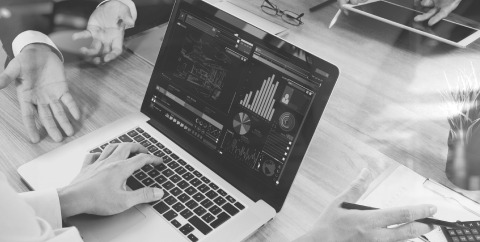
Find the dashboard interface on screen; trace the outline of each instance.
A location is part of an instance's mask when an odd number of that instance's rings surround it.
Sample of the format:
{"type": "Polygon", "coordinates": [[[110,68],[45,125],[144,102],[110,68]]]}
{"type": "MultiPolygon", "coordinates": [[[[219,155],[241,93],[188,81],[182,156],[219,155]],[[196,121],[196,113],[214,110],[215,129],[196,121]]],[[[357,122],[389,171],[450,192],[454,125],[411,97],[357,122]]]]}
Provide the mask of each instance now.
{"type": "Polygon", "coordinates": [[[167,49],[162,58],[166,61],[161,62],[159,80],[153,80],[156,90],[151,99],[150,108],[156,112],[161,122],[169,124],[172,130],[190,143],[195,142],[201,149],[213,151],[222,157],[221,162],[229,162],[248,172],[269,186],[274,187],[279,184],[300,131],[302,130],[305,118],[325,80],[330,76],[328,72],[314,67],[315,59],[301,50],[289,50],[294,56],[286,57],[280,52],[263,45],[261,41],[241,30],[228,27],[211,17],[206,17],[192,9],[182,8],[181,4],[179,14],[172,17],[176,22],[166,43],[167,49]],[[313,63],[308,70],[296,64],[313,63]],[[248,39],[241,37],[249,35],[248,39]]]}
{"type": "Polygon", "coordinates": [[[383,1],[378,1],[363,5],[355,6],[354,8],[391,21],[434,35],[457,43],[478,31],[475,29],[443,20],[432,26],[428,26],[428,21],[417,22],[413,19],[418,15],[423,13],[383,1]]]}

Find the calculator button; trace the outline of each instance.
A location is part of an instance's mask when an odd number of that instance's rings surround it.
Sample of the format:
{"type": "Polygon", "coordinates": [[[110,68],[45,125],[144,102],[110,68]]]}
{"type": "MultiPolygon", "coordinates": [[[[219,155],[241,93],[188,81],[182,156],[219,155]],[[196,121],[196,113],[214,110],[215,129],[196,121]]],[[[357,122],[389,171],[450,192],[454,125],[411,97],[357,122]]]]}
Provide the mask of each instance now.
{"type": "Polygon", "coordinates": [[[452,237],[453,242],[460,242],[459,238],[457,237],[452,237]]]}
{"type": "Polygon", "coordinates": [[[478,230],[476,229],[471,229],[472,233],[475,234],[479,234],[478,230]]]}
{"type": "Polygon", "coordinates": [[[456,235],[455,231],[451,230],[448,230],[449,235],[454,236],[456,235]]]}
{"type": "Polygon", "coordinates": [[[461,230],[456,230],[456,233],[459,235],[464,235],[463,231],[461,230]]]}
{"type": "Polygon", "coordinates": [[[470,235],[471,236],[467,236],[468,241],[475,241],[474,237],[470,235]]]}
{"type": "Polygon", "coordinates": [[[474,236],[476,240],[480,241],[480,235],[474,235],[474,236]]]}
{"type": "Polygon", "coordinates": [[[470,230],[468,229],[464,229],[465,236],[466,235],[471,235],[472,234],[470,230]]]}
{"type": "Polygon", "coordinates": [[[466,237],[464,236],[460,236],[459,238],[461,242],[467,242],[468,241],[466,237]]]}

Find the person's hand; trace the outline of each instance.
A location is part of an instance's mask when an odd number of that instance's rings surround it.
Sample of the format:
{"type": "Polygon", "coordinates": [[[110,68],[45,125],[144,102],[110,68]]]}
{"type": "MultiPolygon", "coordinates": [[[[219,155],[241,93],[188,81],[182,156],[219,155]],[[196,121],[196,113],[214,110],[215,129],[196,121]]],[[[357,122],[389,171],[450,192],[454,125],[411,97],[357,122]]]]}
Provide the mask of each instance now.
{"type": "Polygon", "coordinates": [[[72,36],[74,40],[88,38],[93,38],[90,48],[82,47],[80,50],[88,59],[95,64],[100,64],[103,62],[108,62],[118,57],[123,52],[123,45],[124,33],[126,26],[133,26],[135,22],[132,17],[128,6],[121,2],[113,0],[100,6],[93,12],[88,21],[87,30],[77,33],[72,36]]]}
{"type": "Polygon", "coordinates": [[[432,8],[426,13],[422,14],[415,17],[414,20],[418,22],[428,20],[428,24],[431,26],[435,24],[441,20],[446,17],[454,10],[455,10],[461,1],[462,0],[415,0],[415,6],[419,6],[428,8],[432,8]]]}
{"type": "Polygon", "coordinates": [[[383,241],[388,242],[401,241],[418,237],[433,230],[433,226],[418,223],[413,221],[419,219],[429,217],[436,213],[436,207],[432,205],[423,205],[402,207],[368,211],[351,210],[347,210],[340,207],[342,202],[348,202],[353,203],[357,201],[367,189],[371,180],[369,170],[364,169],[361,173],[346,190],[335,199],[323,212],[311,231],[296,241],[343,242],[351,241],[360,242],[383,241]],[[387,228],[392,225],[400,225],[393,228],[387,228]]]}
{"type": "Polygon", "coordinates": [[[369,0],[337,0],[337,1],[339,5],[340,9],[342,9],[345,14],[348,14],[348,11],[342,6],[345,4],[351,4],[356,5],[360,3],[364,3],[368,1],[369,0]]]}
{"type": "Polygon", "coordinates": [[[63,139],[62,134],[56,125],[55,120],[59,123],[66,135],[70,136],[74,134],[74,130],[61,103],[63,103],[77,121],[80,117],[80,112],[72,96],[69,92],[64,70],[63,64],[59,57],[54,53],[50,47],[44,44],[31,44],[24,47],[20,53],[15,58],[11,60],[4,72],[0,74],[0,89],[4,88],[16,80],[17,93],[24,125],[26,129],[31,142],[36,143],[40,140],[39,133],[36,126],[35,120],[35,116],[38,111],[40,121],[54,141],[59,142],[63,139]]]}
{"type": "Polygon", "coordinates": [[[66,218],[75,215],[84,213],[96,215],[112,215],[120,213],[138,204],[147,203],[161,199],[164,194],[162,189],[147,187],[133,191],[126,191],[125,186],[126,180],[137,170],[148,164],[157,165],[162,163],[163,159],[155,156],[149,155],[147,149],[141,145],[136,143],[122,143],[120,144],[112,144],[106,147],[102,153],[88,154],[85,158],[83,166],[80,172],[68,186],[58,189],[62,218],[66,218]],[[130,159],[129,155],[139,153],[130,159]]]}

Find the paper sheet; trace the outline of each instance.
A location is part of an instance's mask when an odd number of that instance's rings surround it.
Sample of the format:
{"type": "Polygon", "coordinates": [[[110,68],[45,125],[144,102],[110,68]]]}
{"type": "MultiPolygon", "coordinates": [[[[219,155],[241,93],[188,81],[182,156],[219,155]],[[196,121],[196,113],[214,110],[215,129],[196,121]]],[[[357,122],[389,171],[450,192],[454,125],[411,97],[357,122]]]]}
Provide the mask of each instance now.
{"type": "MultiPolygon", "coordinates": [[[[454,222],[458,220],[465,221],[471,221],[480,220],[480,217],[462,207],[459,203],[452,199],[446,199],[432,191],[424,186],[425,178],[403,166],[400,166],[374,190],[366,197],[357,203],[368,206],[382,208],[397,207],[401,206],[425,204],[432,204],[436,206],[438,210],[434,217],[435,218],[447,221],[454,222]]],[[[432,242],[447,242],[440,228],[438,226],[436,229],[425,236],[432,242]]],[[[418,239],[411,241],[422,241],[418,239]]]]}

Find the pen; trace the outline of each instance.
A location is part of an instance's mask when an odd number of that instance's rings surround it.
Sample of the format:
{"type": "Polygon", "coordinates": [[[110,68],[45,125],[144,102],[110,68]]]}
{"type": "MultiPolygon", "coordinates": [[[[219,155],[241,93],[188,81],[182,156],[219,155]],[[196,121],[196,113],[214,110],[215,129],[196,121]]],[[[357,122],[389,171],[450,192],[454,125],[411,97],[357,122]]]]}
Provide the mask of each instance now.
{"type": "Polygon", "coordinates": [[[332,20],[329,26],[330,29],[334,24],[335,24],[339,17],[341,13],[341,9],[339,10],[338,11],[332,20]]]}
{"type": "MultiPolygon", "coordinates": [[[[444,227],[448,227],[460,229],[470,229],[457,223],[455,223],[439,220],[431,218],[424,218],[422,219],[414,220],[417,222],[426,224],[430,224],[444,227]]],[[[356,204],[345,202],[341,203],[341,207],[345,209],[362,210],[376,210],[379,208],[375,208],[356,204]]]]}

